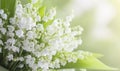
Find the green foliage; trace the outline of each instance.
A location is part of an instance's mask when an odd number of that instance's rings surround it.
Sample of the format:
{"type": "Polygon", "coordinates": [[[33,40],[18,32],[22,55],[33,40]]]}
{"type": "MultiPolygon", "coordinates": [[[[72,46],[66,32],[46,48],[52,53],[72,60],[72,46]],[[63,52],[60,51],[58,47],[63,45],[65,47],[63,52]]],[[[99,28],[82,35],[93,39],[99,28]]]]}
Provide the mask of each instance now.
{"type": "Polygon", "coordinates": [[[41,17],[43,17],[45,14],[46,8],[47,7],[43,6],[39,8],[38,12],[41,17]]]}
{"type": "Polygon", "coordinates": [[[13,17],[15,12],[16,2],[16,0],[0,0],[0,9],[4,9],[5,12],[8,13],[8,17],[13,17]]]}
{"type": "Polygon", "coordinates": [[[118,69],[112,68],[106,65],[96,58],[97,57],[91,56],[89,56],[84,59],[77,59],[79,60],[75,63],[71,63],[65,64],[67,65],[61,68],[66,69],[73,68],[78,69],[91,69],[104,70],[116,70],[118,69]]]}

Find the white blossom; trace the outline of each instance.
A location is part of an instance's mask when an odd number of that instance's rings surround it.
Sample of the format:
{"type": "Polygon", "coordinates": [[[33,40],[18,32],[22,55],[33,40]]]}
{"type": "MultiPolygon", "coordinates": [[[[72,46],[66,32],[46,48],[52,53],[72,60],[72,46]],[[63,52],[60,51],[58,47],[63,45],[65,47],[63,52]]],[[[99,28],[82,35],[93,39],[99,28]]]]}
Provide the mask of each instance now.
{"type": "Polygon", "coordinates": [[[19,54],[19,50],[20,51],[18,47],[14,46],[9,47],[11,48],[13,52],[18,52],[19,54]]]}
{"type": "Polygon", "coordinates": [[[0,28],[0,32],[1,30],[2,34],[5,34],[6,33],[6,29],[4,28],[0,28]]]}
{"type": "Polygon", "coordinates": [[[3,25],[1,17],[0,20],[0,27],[4,26],[3,25]]]}
{"type": "Polygon", "coordinates": [[[13,55],[11,54],[10,53],[7,57],[9,61],[13,60],[13,55]]]}
{"type": "Polygon", "coordinates": [[[8,33],[7,31],[7,36],[12,37],[14,37],[14,33],[9,31],[8,33]]]}
{"type": "Polygon", "coordinates": [[[37,30],[41,30],[39,31],[44,32],[44,28],[43,24],[40,24],[36,25],[37,30]]]}
{"type": "Polygon", "coordinates": [[[20,68],[23,68],[24,66],[25,65],[21,64],[17,66],[20,68]]]}
{"type": "Polygon", "coordinates": [[[1,15],[5,12],[4,11],[3,9],[0,9],[0,13],[1,15]]]}
{"type": "Polygon", "coordinates": [[[17,41],[13,38],[9,38],[5,43],[7,44],[5,45],[14,45],[16,42],[17,41]]]}
{"type": "Polygon", "coordinates": [[[3,18],[0,18],[0,32],[3,34],[0,34],[0,38],[4,38],[5,36],[5,40],[0,40],[0,45],[4,47],[0,47],[0,51],[1,53],[2,49],[6,49],[8,52],[7,51],[8,56],[6,57],[8,60],[9,61],[18,61],[22,62],[18,66],[20,69],[24,68],[24,65],[28,65],[26,66],[32,70],[30,71],[36,71],[39,69],[41,69],[43,71],[49,71],[49,69],[54,68],[60,68],[60,66],[64,66],[65,65],[69,62],[76,62],[78,58],[83,59],[85,58],[84,55],[91,55],[88,53],[83,54],[83,52],[76,52],[80,54],[79,55],[73,52],[78,46],[82,44],[82,41],[80,37],[81,34],[83,29],[82,30],[80,26],[74,28],[70,26],[70,22],[72,21],[73,15],[68,16],[64,19],[66,20],[60,19],[55,19],[56,12],[55,8],[53,8],[49,11],[42,17],[41,17],[37,11],[39,10],[33,6],[33,4],[38,2],[38,0],[31,0],[31,3],[25,4],[24,6],[20,3],[22,2],[17,2],[15,13],[14,17],[7,18],[7,14],[3,12],[5,11],[1,9],[0,10],[0,16],[3,18]],[[6,23],[7,20],[10,24],[6,23]],[[57,56],[57,57],[54,56],[58,55],[57,56]],[[50,21],[52,22],[49,22],[50,21]],[[13,56],[14,55],[16,56],[13,56]]]}
{"type": "Polygon", "coordinates": [[[36,38],[36,33],[32,31],[28,31],[26,35],[27,37],[27,39],[31,39],[36,38]]]}
{"type": "Polygon", "coordinates": [[[11,18],[9,19],[10,23],[14,25],[16,23],[16,19],[15,18],[11,18]]]}
{"type": "Polygon", "coordinates": [[[37,21],[41,21],[41,17],[40,16],[36,16],[35,20],[37,21]]]}
{"type": "Polygon", "coordinates": [[[14,26],[8,25],[7,28],[8,26],[8,31],[11,32],[13,32],[15,30],[14,26]]]}
{"type": "Polygon", "coordinates": [[[49,13],[49,16],[48,17],[50,20],[53,19],[56,14],[56,9],[54,8],[52,8],[49,13]]]}
{"type": "Polygon", "coordinates": [[[46,22],[50,19],[46,16],[45,16],[41,19],[46,22]]]}
{"type": "Polygon", "coordinates": [[[7,18],[7,14],[1,14],[2,18],[6,20],[7,18]]]}
{"type": "Polygon", "coordinates": [[[25,33],[21,30],[16,30],[15,32],[16,34],[19,38],[25,36],[23,34],[25,33]]]}

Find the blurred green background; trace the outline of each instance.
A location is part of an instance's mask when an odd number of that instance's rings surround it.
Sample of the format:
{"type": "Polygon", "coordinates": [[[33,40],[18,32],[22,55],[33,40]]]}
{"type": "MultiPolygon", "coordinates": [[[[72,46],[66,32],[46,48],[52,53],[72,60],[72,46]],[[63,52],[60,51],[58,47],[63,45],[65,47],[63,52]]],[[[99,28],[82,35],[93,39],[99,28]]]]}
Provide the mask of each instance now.
{"type": "MultiPolygon", "coordinates": [[[[44,3],[46,5],[50,8],[51,7],[56,7],[57,11],[57,17],[64,17],[71,14],[73,9],[74,11],[75,16],[72,23],[72,27],[77,25],[81,25],[84,29],[82,36],[83,43],[82,46],[79,47],[79,49],[81,49],[92,52],[100,53],[104,55],[104,57],[100,59],[103,62],[108,65],[113,67],[120,68],[120,0],[45,0],[44,3]]],[[[90,71],[89,69],[88,71],[90,71]]]]}

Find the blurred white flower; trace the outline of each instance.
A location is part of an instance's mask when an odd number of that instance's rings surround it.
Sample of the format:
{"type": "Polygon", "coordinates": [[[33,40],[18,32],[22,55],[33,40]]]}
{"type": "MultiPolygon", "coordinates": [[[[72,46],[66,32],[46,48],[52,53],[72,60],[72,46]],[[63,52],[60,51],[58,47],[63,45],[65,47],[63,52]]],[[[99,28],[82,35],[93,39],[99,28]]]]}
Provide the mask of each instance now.
{"type": "Polygon", "coordinates": [[[21,30],[16,30],[15,32],[16,34],[19,38],[25,36],[23,34],[25,33],[21,30]]]}
{"type": "MultiPolygon", "coordinates": [[[[37,71],[37,69],[41,69],[43,71],[47,71],[51,68],[60,68],[61,64],[63,66],[68,62],[76,62],[78,58],[84,59],[83,54],[79,55],[73,53],[74,54],[69,54],[67,53],[71,53],[80,45],[81,45],[82,41],[80,37],[81,33],[83,29],[80,26],[76,27],[71,27],[70,24],[73,18],[73,15],[68,16],[64,19],[66,20],[60,19],[59,18],[57,19],[55,18],[56,12],[55,8],[53,8],[49,11],[41,18],[37,11],[38,11],[37,8],[34,8],[33,4],[37,2],[37,0],[32,0],[32,3],[25,4],[24,7],[19,1],[18,4],[16,6],[15,12],[15,16],[11,18],[10,16],[9,20],[10,24],[6,24],[6,20],[2,20],[2,18],[0,18],[0,25],[1,38],[5,38],[3,42],[3,40],[0,40],[0,45],[5,46],[1,48],[4,49],[5,49],[9,52],[6,53],[8,54],[7,59],[10,61],[19,61],[21,62],[19,66],[21,68],[25,67],[22,65],[25,65],[33,71],[37,71]],[[57,54],[57,58],[55,57],[57,54]],[[5,27],[4,25],[5,23],[5,27]],[[16,56],[13,56],[14,55],[16,56]]],[[[4,13],[4,11],[0,10],[0,15],[8,15],[4,13]]],[[[7,19],[6,16],[3,16],[4,19],[7,19]]]]}
{"type": "Polygon", "coordinates": [[[3,34],[7,33],[6,32],[6,28],[0,28],[0,30],[2,33],[3,34]]]}
{"type": "Polygon", "coordinates": [[[7,14],[1,14],[2,18],[6,20],[7,18],[7,14]]]}
{"type": "Polygon", "coordinates": [[[4,14],[4,10],[2,9],[0,9],[0,15],[4,14]]]}
{"type": "Polygon", "coordinates": [[[13,60],[13,55],[11,54],[10,53],[7,57],[9,61],[13,60]]]}

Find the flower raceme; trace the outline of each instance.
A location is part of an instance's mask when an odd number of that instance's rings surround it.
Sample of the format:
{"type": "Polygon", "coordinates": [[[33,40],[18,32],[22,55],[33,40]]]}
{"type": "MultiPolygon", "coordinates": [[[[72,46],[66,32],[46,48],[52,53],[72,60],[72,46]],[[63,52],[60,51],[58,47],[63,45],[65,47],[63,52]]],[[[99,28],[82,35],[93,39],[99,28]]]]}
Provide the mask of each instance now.
{"type": "Polygon", "coordinates": [[[18,62],[18,65],[17,63],[16,68],[21,68],[21,69],[25,66],[27,66],[28,70],[36,71],[39,69],[43,71],[53,68],[60,68],[60,66],[64,66],[67,62],[76,62],[79,56],[80,59],[81,58],[85,57],[81,54],[82,55],[73,54],[75,53],[66,55],[64,54],[68,52],[71,52],[79,46],[82,42],[81,38],[79,36],[81,33],[83,29],[80,27],[76,27],[72,28],[70,27],[70,23],[73,17],[73,15],[69,16],[67,16],[65,20],[61,19],[57,19],[55,18],[56,12],[55,8],[51,9],[47,14],[42,17],[38,14],[37,9],[33,6],[34,0],[33,1],[33,3],[28,3],[24,5],[23,5],[19,2],[17,2],[15,13],[14,17],[12,17],[8,18],[6,13],[5,13],[3,9],[0,9],[0,49],[0,53],[4,53],[4,51],[8,51],[7,52],[5,55],[5,57],[7,64],[12,64],[12,62],[18,62]],[[50,20],[51,22],[52,23],[48,24],[50,20]]]}

